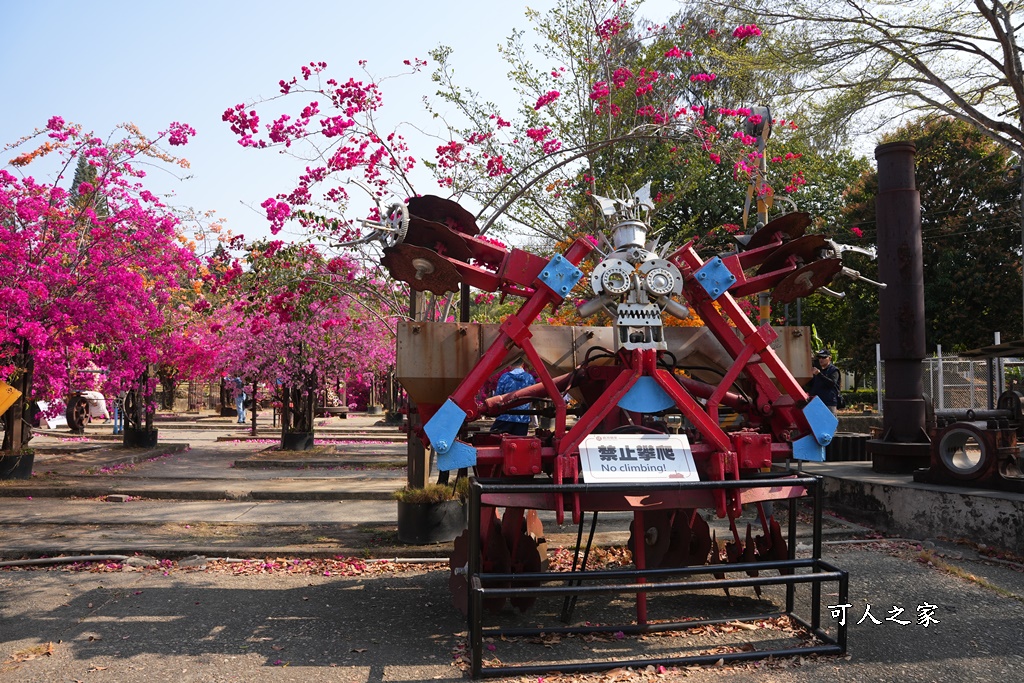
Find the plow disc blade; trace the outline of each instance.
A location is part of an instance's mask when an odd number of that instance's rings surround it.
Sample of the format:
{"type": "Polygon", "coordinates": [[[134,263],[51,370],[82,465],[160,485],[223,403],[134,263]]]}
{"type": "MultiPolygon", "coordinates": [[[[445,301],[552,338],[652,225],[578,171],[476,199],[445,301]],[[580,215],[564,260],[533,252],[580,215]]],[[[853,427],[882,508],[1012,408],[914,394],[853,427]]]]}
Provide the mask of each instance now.
{"type": "MultiPolygon", "coordinates": [[[[772,517],[769,521],[769,530],[771,545],[767,553],[765,553],[764,558],[771,561],[778,560],[787,560],[789,555],[787,544],[780,527],[779,523],[772,517]]],[[[793,574],[793,569],[782,569],[779,574],[793,574]]]]}
{"type": "Polygon", "coordinates": [[[713,544],[709,525],[695,509],[692,515],[690,526],[691,531],[687,562],[688,566],[702,565],[708,562],[709,554],[712,550],[713,544]]]}
{"type": "Polygon", "coordinates": [[[744,246],[748,249],[754,249],[767,245],[777,239],[794,239],[802,236],[811,222],[809,213],[793,212],[771,220],[759,230],[749,237],[744,246]]]}
{"type": "MultiPolygon", "coordinates": [[[[712,543],[710,557],[710,564],[715,565],[722,564],[721,554],[721,549],[717,541],[716,533],[712,532],[712,543]]],[[[724,572],[713,572],[714,579],[725,580],[725,576],[724,572]]],[[[728,588],[723,588],[726,596],[730,595],[728,588]]]]}
{"type": "Polygon", "coordinates": [[[458,291],[461,278],[455,267],[446,259],[432,250],[407,243],[403,243],[393,247],[386,248],[381,263],[388,268],[390,275],[397,280],[408,283],[416,291],[430,291],[436,294],[458,291]]]}
{"type": "MultiPolygon", "coordinates": [[[[449,562],[450,573],[449,582],[453,604],[463,615],[468,614],[469,594],[468,583],[465,572],[468,565],[469,551],[469,533],[467,529],[455,540],[449,562]]],[[[511,556],[501,532],[501,527],[496,516],[492,513],[490,517],[489,528],[483,547],[483,556],[481,560],[481,566],[484,572],[493,573],[509,573],[511,566],[511,556]]],[[[484,598],[483,607],[491,612],[497,613],[504,607],[505,597],[484,598]]],[[[508,587],[508,582],[487,582],[484,587],[508,587]]],[[[482,524],[488,523],[481,519],[482,524]]]]}
{"type": "Polygon", "coordinates": [[[671,544],[672,525],[671,520],[671,511],[648,511],[643,513],[642,518],[644,529],[642,534],[637,535],[637,518],[632,521],[630,528],[630,537],[628,541],[628,546],[636,563],[636,544],[638,536],[640,541],[644,543],[644,568],[657,568],[663,566],[663,559],[671,544]]]}
{"type": "Polygon", "coordinates": [[[813,262],[800,268],[784,278],[775,288],[772,293],[773,301],[781,303],[789,303],[799,298],[808,296],[821,287],[828,285],[832,280],[842,269],[842,260],[838,258],[829,258],[813,262]]]}
{"type": "MultiPolygon", "coordinates": [[[[752,526],[748,523],[746,531],[746,539],[742,554],[744,563],[753,563],[757,561],[755,546],[752,536],[752,526]]],[[[754,590],[757,597],[761,597],[761,587],[755,585],[754,590]]],[[[752,570],[746,573],[753,578],[758,576],[758,570],[752,570]]]]}
{"type": "MultiPolygon", "coordinates": [[[[547,565],[547,548],[542,525],[536,510],[526,510],[522,517],[514,510],[506,510],[502,523],[502,534],[509,548],[512,573],[535,573],[545,570],[547,565]]],[[[536,602],[537,596],[514,596],[509,599],[511,605],[522,612],[529,610],[536,602]]],[[[539,582],[523,582],[515,585],[525,587],[537,587],[539,582]]]]}

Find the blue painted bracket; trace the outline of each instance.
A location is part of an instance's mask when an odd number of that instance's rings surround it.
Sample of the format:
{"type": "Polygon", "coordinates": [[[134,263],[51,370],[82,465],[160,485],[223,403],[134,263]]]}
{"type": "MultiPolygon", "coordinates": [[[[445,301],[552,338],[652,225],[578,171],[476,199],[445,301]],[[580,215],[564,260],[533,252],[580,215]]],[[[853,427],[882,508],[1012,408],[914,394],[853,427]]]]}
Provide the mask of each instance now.
{"type": "Polygon", "coordinates": [[[653,377],[643,376],[638,378],[636,382],[619,401],[617,405],[624,410],[641,413],[655,413],[669,408],[675,405],[674,401],[662,388],[653,377]]]}
{"type": "Polygon", "coordinates": [[[464,443],[457,441],[458,435],[465,421],[466,413],[449,398],[427,423],[423,428],[429,440],[437,455],[437,464],[440,471],[447,471],[476,465],[476,449],[464,443]]]}
{"type": "Polygon", "coordinates": [[[718,256],[711,259],[695,272],[694,277],[714,301],[738,280],[718,256]]]}
{"type": "Polygon", "coordinates": [[[838,426],[838,419],[824,403],[817,397],[813,397],[811,401],[804,407],[803,412],[812,433],[792,443],[794,459],[822,462],[825,460],[825,448],[832,440],[838,426]]]}
{"type": "Polygon", "coordinates": [[[562,256],[556,254],[538,276],[541,282],[561,298],[565,298],[571,291],[582,277],[582,271],[562,256]]]}
{"type": "Polygon", "coordinates": [[[813,435],[808,435],[793,442],[792,446],[794,459],[804,461],[825,462],[825,447],[819,444],[815,439],[813,435]]]}
{"type": "Polygon", "coordinates": [[[471,467],[475,466],[477,459],[477,452],[475,448],[467,444],[457,440],[446,453],[438,453],[437,458],[437,466],[440,471],[448,471],[471,467]]]}

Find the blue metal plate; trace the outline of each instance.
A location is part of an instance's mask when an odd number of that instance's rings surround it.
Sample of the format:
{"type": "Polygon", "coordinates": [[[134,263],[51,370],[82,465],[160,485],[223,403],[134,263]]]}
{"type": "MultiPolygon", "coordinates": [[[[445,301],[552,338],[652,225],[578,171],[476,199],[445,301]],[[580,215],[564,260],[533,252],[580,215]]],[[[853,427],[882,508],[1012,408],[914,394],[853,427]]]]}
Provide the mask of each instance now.
{"type": "Polygon", "coordinates": [[[449,398],[426,424],[424,429],[434,450],[440,454],[446,453],[455,443],[459,432],[466,418],[466,413],[449,398]]]}
{"type": "Polygon", "coordinates": [[[714,300],[726,292],[726,290],[736,282],[736,276],[731,273],[720,257],[715,256],[695,272],[694,276],[710,297],[714,300]]]}
{"type": "Polygon", "coordinates": [[[556,254],[538,276],[541,282],[559,296],[565,298],[571,291],[582,277],[582,271],[562,256],[556,254]]]}
{"type": "Polygon", "coordinates": [[[440,471],[448,471],[471,467],[475,466],[477,459],[477,453],[476,449],[462,442],[457,441],[444,453],[438,453],[437,460],[437,466],[440,471]]]}

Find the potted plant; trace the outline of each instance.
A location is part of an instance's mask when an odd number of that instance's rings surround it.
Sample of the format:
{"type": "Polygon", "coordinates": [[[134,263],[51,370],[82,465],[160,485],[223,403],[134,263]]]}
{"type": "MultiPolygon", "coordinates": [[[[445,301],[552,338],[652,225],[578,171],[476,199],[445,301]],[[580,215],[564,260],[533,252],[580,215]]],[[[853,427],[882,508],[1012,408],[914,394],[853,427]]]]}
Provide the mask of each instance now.
{"type": "Polygon", "coordinates": [[[429,484],[422,488],[411,488],[407,486],[395,492],[394,496],[398,503],[398,538],[403,543],[418,545],[446,542],[453,540],[465,529],[466,521],[465,500],[468,494],[468,479],[459,477],[454,486],[443,484],[429,484]]]}

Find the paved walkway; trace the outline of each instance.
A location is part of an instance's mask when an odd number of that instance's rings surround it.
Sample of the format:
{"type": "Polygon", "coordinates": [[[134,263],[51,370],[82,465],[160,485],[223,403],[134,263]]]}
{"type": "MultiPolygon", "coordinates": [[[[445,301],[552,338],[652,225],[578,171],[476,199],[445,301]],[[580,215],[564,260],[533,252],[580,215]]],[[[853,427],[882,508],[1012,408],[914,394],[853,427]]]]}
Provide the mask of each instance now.
{"type": "MultiPolygon", "coordinates": [[[[261,439],[241,438],[231,417],[158,423],[160,438],[157,448],[125,452],[109,433],[109,426],[89,426],[85,439],[62,433],[43,433],[32,442],[38,450],[33,480],[0,483],[0,496],[8,498],[0,508],[3,556],[104,553],[131,554],[139,552],[177,558],[194,554],[239,557],[279,554],[320,556],[343,554],[363,557],[448,556],[451,544],[409,548],[396,541],[397,507],[392,494],[406,483],[406,450],[404,436],[395,426],[380,426],[378,417],[358,415],[317,421],[317,447],[312,454],[279,453],[269,432],[261,439]]],[[[627,513],[602,513],[596,541],[600,544],[625,544],[632,516],[627,513]]],[[[550,544],[573,545],[579,530],[569,522],[559,528],[552,513],[541,512],[550,544]]],[[[825,528],[830,539],[866,532],[865,528],[834,519],[825,528]]],[[[729,534],[725,523],[711,519],[720,538],[729,534]]],[[[800,535],[809,539],[810,529],[801,524],[800,535]]]]}

